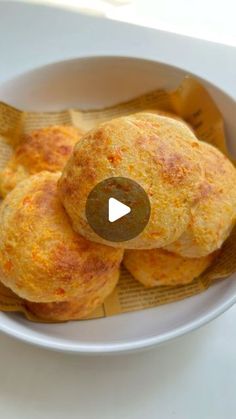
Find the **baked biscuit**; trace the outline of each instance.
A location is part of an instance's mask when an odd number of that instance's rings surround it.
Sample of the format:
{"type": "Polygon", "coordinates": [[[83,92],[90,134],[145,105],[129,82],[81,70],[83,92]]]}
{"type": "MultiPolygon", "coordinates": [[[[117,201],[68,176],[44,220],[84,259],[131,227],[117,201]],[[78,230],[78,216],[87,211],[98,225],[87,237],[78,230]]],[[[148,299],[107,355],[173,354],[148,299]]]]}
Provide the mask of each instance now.
{"type": "Polygon", "coordinates": [[[236,220],[236,170],[232,163],[216,148],[206,143],[200,143],[201,158],[204,171],[204,181],[200,187],[200,192],[195,204],[191,210],[191,214],[189,224],[186,230],[176,242],[168,246],[166,249],[187,257],[201,257],[211,253],[220,248],[234,227],[236,220]]]}
{"type": "Polygon", "coordinates": [[[57,190],[57,181],[60,175],[59,173],[42,172],[21,182],[10,192],[2,203],[0,209],[0,277],[2,282],[20,297],[30,301],[42,303],[68,301],[75,298],[82,298],[97,292],[103,288],[105,284],[116,279],[123,254],[122,250],[90,242],[73,231],[68,217],[58,197],[57,190]]]}
{"type": "Polygon", "coordinates": [[[178,255],[162,249],[153,249],[151,250],[129,250],[125,252],[123,263],[127,270],[131,273],[133,277],[147,287],[153,287],[162,285],[165,286],[183,285],[192,282],[194,278],[198,277],[211,263],[216,255],[212,254],[201,258],[184,258],[178,255]]]}
{"type": "Polygon", "coordinates": [[[70,126],[53,126],[36,130],[29,134],[24,136],[19,144],[14,151],[12,156],[7,165],[0,174],[0,195],[4,197],[15,187],[17,183],[31,175],[45,170],[52,172],[61,171],[72,152],[74,146],[80,138],[83,132],[80,129],[70,126]]]}
{"type": "Polygon", "coordinates": [[[175,119],[151,113],[141,113],[118,118],[102,124],[97,128],[85,134],[75,147],[73,153],[68,162],[58,183],[60,198],[73,224],[73,229],[88,239],[118,247],[147,249],[165,246],[177,240],[187,228],[190,220],[191,210],[197,198],[199,186],[203,179],[203,170],[198,157],[198,141],[191,130],[183,123],[175,119]],[[87,222],[85,214],[86,201],[91,190],[101,181],[116,176],[127,177],[137,182],[146,192],[149,198],[151,206],[151,216],[149,222],[143,232],[134,239],[120,243],[106,241],[94,233],[87,222]]]}

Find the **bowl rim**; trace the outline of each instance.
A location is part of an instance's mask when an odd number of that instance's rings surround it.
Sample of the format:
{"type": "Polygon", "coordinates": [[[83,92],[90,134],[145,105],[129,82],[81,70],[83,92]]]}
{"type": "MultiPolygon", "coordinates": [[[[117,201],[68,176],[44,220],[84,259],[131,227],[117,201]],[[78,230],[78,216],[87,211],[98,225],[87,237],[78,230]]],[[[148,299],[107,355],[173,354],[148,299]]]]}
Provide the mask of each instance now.
{"type": "MultiPolygon", "coordinates": [[[[230,308],[236,303],[236,296],[232,296],[205,315],[192,321],[187,323],[183,326],[178,327],[170,332],[163,333],[160,335],[136,340],[129,342],[106,344],[82,344],[78,343],[74,344],[70,343],[63,343],[52,341],[49,339],[36,337],[26,333],[20,332],[14,329],[8,327],[0,323],[0,331],[7,335],[17,339],[26,343],[29,343],[35,346],[59,352],[65,352],[73,354],[88,355],[103,355],[112,354],[117,355],[117,354],[134,352],[154,347],[168,342],[174,340],[207,324],[218,317],[230,308]]],[[[96,320],[103,320],[101,319],[93,319],[96,320]]],[[[153,308],[147,309],[152,310],[153,308]]]]}
{"type": "MultiPolygon", "coordinates": [[[[131,55],[133,56],[123,54],[119,55],[109,53],[105,54],[100,54],[78,55],[64,60],[48,62],[44,65],[29,69],[8,79],[0,83],[1,88],[6,86],[12,82],[17,80],[24,76],[28,76],[41,70],[46,69],[58,64],[66,63],[70,63],[78,61],[84,61],[96,59],[127,59],[131,61],[140,61],[152,64],[159,64],[168,68],[176,70],[178,72],[186,72],[185,76],[191,76],[199,80],[204,86],[208,86],[207,85],[220,93],[232,101],[236,103],[236,98],[222,88],[217,85],[213,83],[207,78],[200,76],[192,71],[186,70],[182,67],[166,63],[157,59],[150,59],[141,57],[137,55],[131,55]]],[[[63,111],[63,107],[61,110],[63,111]]]]}
{"type": "MultiPolygon", "coordinates": [[[[21,332],[14,328],[6,326],[0,320],[0,331],[10,336],[19,340],[42,348],[63,352],[85,355],[94,355],[117,354],[132,352],[153,347],[160,344],[163,344],[191,332],[208,323],[222,314],[236,303],[236,292],[204,315],[197,318],[169,332],[166,332],[159,335],[131,341],[119,343],[103,344],[96,344],[64,343],[50,340],[50,338],[42,338],[31,335],[31,332],[27,333],[21,332]]],[[[94,54],[90,55],[84,55],[64,60],[50,62],[46,64],[26,71],[2,82],[0,86],[5,86],[12,82],[16,81],[22,77],[44,69],[52,67],[57,64],[68,63],[77,61],[99,59],[126,59],[134,61],[141,61],[153,64],[159,64],[173,70],[186,72],[186,75],[192,76],[198,79],[203,85],[207,87],[207,85],[217,91],[224,96],[235,103],[235,98],[207,79],[200,76],[183,68],[153,59],[148,59],[137,56],[108,54],[94,54]]],[[[5,312],[3,314],[7,315],[9,313],[5,312]]],[[[147,310],[153,310],[151,308],[147,310]]]]}

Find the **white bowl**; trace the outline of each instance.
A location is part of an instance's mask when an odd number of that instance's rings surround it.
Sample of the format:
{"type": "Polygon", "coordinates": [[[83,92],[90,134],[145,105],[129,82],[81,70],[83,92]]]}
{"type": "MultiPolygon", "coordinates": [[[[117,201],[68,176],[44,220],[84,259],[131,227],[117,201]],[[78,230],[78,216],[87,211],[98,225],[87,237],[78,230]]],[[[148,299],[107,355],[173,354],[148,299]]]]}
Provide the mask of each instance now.
{"type": "MultiPolygon", "coordinates": [[[[48,348],[68,352],[92,354],[126,352],[148,347],[167,341],[190,331],[208,322],[218,316],[236,302],[236,274],[234,276],[216,284],[207,291],[196,296],[174,303],[154,308],[116,316],[108,318],[59,324],[44,324],[28,322],[22,315],[5,313],[0,313],[0,330],[22,340],[48,348]]],[[[92,108],[102,107],[132,98],[138,95],[160,87],[170,89],[175,88],[186,74],[186,71],[156,62],[124,57],[88,57],[53,64],[43,67],[22,75],[1,85],[0,99],[22,109],[31,110],[57,110],[71,107],[92,108]]],[[[231,151],[236,154],[236,105],[234,101],[216,87],[201,79],[218,105],[222,112],[226,124],[228,141],[231,151]]]]}

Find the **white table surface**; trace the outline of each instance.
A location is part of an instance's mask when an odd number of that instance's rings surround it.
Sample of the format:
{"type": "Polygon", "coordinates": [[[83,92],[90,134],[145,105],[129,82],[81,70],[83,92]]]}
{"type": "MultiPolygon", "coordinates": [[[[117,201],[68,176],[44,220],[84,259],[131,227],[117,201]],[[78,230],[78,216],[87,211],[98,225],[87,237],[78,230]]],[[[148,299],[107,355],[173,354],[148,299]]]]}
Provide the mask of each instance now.
{"type": "Polygon", "coordinates": [[[235,0],[164,0],[67,0],[26,0],[29,2],[48,4],[69,8],[75,10],[82,10],[86,13],[99,14],[115,20],[137,24],[147,27],[164,30],[171,32],[226,44],[236,46],[236,27],[235,22],[236,4],[235,0]]]}
{"type": "MultiPolygon", "coordinates": [[[[56,353],[33,347],[0,334],[0,417],[5,419],[51,419],[70,418],[97,419],[101,418],[118,419],[154,419],[158,418],[165,419],[173,418],[184,419],[235,419],[236,415],[236,305],[226,313],[203,328],[168,344],[145,352],[119,356],[101,357],[82,357],[56,353]]],[[[105,20],[98,20],[71,12],[0,1],[0,83],[28,69],[51,62],[67,58],[96,54],[128,55],[154,59],[177,65],[207,78],[236,97],[236,49],[215,44],[105,20]]]]}

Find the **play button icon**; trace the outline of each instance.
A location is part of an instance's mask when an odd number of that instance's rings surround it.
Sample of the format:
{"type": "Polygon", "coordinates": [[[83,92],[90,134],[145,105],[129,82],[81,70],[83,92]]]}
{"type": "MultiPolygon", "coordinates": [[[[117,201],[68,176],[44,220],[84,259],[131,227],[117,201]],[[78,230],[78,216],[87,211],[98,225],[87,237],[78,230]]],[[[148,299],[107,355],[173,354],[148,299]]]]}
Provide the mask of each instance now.
{"type": "Polygon", "coordinates": [[[97,184],[90,192],[86,204],[86,217],[89,224],[93,231],[102,238],[108,241],[121,242],[130,240],[140,234],[144,229],[149,221],[150,213],[150,204],[148,196],[142,187],[136,182],[128,178],[122,177],[111,177],[97,184]]]}
{"type": "Polygon", "coordinates": [[[109,205],[108,214],[108,218],[110,222],[114,222],[121,218],[130,213],[131,209],[131,208],[114,198],[109,198],[109,205]]]}

